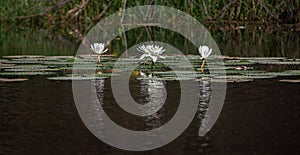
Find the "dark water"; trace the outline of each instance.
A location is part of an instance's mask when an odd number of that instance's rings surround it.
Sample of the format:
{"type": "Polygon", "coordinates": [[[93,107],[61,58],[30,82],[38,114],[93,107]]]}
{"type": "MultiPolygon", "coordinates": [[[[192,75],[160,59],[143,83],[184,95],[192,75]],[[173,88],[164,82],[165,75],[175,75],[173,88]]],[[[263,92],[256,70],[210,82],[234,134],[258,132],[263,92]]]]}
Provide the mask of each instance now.
{"type": "MultiPolygon", "coordinates": [[[[200,97],[198,112],[189,128],[180,136],[168,145],[148,152],[128,152],[110,146],[97,139],[83,124],[76,109],[72,94],[72,82],[62,82],[50,81],[43,77],[32,77],[29,81],[18,83],[0,83],[0,154],[122,154],[299,154],[300,140],[299,128],[300,108],[299,104],[300,98],[299,94],[300,88],[299,84],[281,83],[278,79],[258,80],[248,83],[228,83],[225,103],[221,115],[212,130],[205,137],[198,137],[198,131],[209,101],[207,97],[200,97]]],[[[261,30],[251,32],[235,31],[227,32],[211,31],[219,46],[222,54],[232,56],[283,56],[291,58],[300,58],[299,33],[290,32],[268,33],[261,30]]],[[[178,83],[174,82],[160,83],[159,86],[165,86],[169,96],[164,106],[154,117],[134,118],[122,110],[115,101],[110,90],[110,81],[106,80],[97,84],[105,87],[98,89],[99,99],[104,103],[103,107],[111,119],[123,127],[135,130],[150,130],[163,125],[171,119],[178,107],[180,88],[178,83]]],[[[2,31],[0,38],[0,56],[7,55],[33,54],[38,55],[76,55],[76,45],[62,37],[52,37],[45,31],[34,32],[18,30],[19,31],[2,31]]],[[[131,81],[131,94],[138,103],[156,102],[161,92],[156,89],[156,95],[149,95],[149,89],[154,86],[141,81],[131,81]]],[[[199,83],[205,94],[209,95],[209,85],[199,83]]],[[[182,45],[180,41],[174,44],[182,45]]],[[[117,45],[122,46],[122,42],[117,45]]]]}
{"type": "MultiPolygon", "coordinates": [[[[84,125],[77,112],[73,99],[71,82],[63,82],[49,81],[42,77],[31,78],[28,82],[16,83],[0,83],[0,154],[118,154],[298,154],[300,145],[299,140],[300,115],[299,96],[300,89],[299,84],[280,83],[278,79],[258,80],[248,83],[228,83],[226,99],[221,115],[212,130],[205,137],[199,137],[198,132],[204,112],[207,106],[207,98],[200,97],[198,112],[192,123],[184,133],[171,143],[161,148],[146,152],[132,152],[120,150],[110,146],[97,139],[84,125]]],[[[161,126],[173,116],[178,106],[178,96],[180,88],[177,82],[169,82],[156,84],[165,86],[169,96],[165,104],[155,117],[136,118],[128,117],[127,113],[123,112],[114,100],[109,86],[110,80],[100,82],[98,91],[99,99],[104,103],[103,107],[110,117],[120,125],[136,130],[148,130],[161,126]]],[[[155,96],[149,96],[149,89],[152,85],[141,81],[132,80],[130,84],[130,90],[134,99],[142,103],[156,100],[155,96]]],[[[209,95],[209,84],[199,83],[203,92],[209,95]]],[[[156,91],[160,92],[159,87],[155,87],[156,91]]]]}

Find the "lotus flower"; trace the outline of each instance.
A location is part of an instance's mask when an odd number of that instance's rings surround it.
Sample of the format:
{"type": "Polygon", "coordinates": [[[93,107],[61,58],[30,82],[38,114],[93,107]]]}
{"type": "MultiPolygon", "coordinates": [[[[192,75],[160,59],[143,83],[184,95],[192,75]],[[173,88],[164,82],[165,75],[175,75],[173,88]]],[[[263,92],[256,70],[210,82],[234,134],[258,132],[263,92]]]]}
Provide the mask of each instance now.
{"type": "Polygon", "coordinates": [[[149,49],[153,54],[158,56],[162,58],[166,58],[162,56],[159,56],[166,50],[162,48],[164,47],[159,47],[158,45],[152,46],[154,45],[149,45],[148,47],[149,49]]]}
{"type": "Polygon", "coordinates": [[[145,59],[144,64],[146,63],[147,56],[148,57],[152,59],[152,66],[151,66],[152,68],[155,62],[156,62],[158,58],[161,58],[165,59],[166,58],[160,55],[166,50],[162,48],[164,47],[160,47],[157,45],[150,45],[144,46],[146,45],[142,45],[138,47],[137,50],[143,53],[144,53],[140,58],[140,60],[145,59]]]}
{"type": "Polygon", "coordinates": [[[201,71],[204,72],[204,69],[203,68],[205,63],[205,59],[206,59],[211,55],[212,51],[212,49],[211,49],[207,46],[200,46],[198,50],[201,56],[202,62],[202,64],[200,68],[201,71]]]}
{"type": "Polygon", "coordinates": [[[91,45],[91,49],[97,54],[98,54],[98,63],[102,62],[100,60],[100,55],[108,51],[108,49],[105,49],[105,44],[103,43],[93,43],[95,44],[91,45]]]}

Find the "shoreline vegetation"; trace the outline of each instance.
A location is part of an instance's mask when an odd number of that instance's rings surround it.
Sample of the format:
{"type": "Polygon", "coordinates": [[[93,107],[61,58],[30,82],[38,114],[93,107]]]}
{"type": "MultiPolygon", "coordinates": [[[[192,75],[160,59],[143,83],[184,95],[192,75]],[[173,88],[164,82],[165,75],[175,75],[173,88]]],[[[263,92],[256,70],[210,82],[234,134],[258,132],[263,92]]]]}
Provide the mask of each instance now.
{"type": "Polygon", "coordinates": [[[37,0],[17,0],[13,1],[1,1],[0,17],[1,27],[11,28],[15,25],[24,30],[31,29],[43,29],[48,30],[55,34],[64,36],[72,40],[81,38],[98,22],[102,19],[117,11],[121,13],[124,8],[133,7],[137,5],[161,5],[173,7],[189,14],[201,22],[210,29],[211,25],[216,25],[221,26],[211,29],[223,29],[227,31],[241,29],[245,28],[245,25],[259,25],[263,30],[273,29],[271,30],[284,29],[290,31],[300,31],[300,5],[298,0],[251,0],[247,1],[241,0],[226,0],[217,1],[195,0],[178,1],[164,0],[148,0],[144,1],[138,0],[105,0],[100,2],[93,0],[51,0],[47,1],[37,0]]]}

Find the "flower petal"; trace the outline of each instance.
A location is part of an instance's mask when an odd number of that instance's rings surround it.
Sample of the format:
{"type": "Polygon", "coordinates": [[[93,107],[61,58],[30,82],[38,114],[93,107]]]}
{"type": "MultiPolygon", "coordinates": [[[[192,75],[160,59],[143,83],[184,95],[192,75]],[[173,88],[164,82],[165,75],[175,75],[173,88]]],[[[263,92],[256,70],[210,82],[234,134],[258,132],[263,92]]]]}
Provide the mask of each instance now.
{"type": "Polygon", "coordinates": [[[92,46],[94,45],[91,45],[91,49],[94,51],[95,51],[94,47],[92,46]]]}
{"type": "Polygon", "coordinates": [[[143,54],[139,59],[141,60],[145,58],[147,55],[148,54],[143,54]]]}
{"type": "Polygon", "coordinates": [[[212,49],[210,49],[207,54],[207,58],[208,57],[211,55],[212,51],[212,49]]]}
{"type": "Polygon", "coordinates": [[[165,59],[166,57],[159,55],[157,56],[160,58],[165,59]]]}
{"type": "Polygon", "coordinates": [[[105,50],[100,53],[103,54],[109,50],[107,49],[105,49],[105,50]]]}
{"type": "Polygon", "coordinates": [[[198,50],[201,56],[201,59],[206,59],[208,57],[210,57],[208,56],[212,53],[212,49],[211,49],[207,46],[199,46],[198,50]]]}
{"type": "Polygon", "coordinates": [[[150,55],[151,58],[153,62],[156,62],[158,57],[153,55],[150,55]]]}

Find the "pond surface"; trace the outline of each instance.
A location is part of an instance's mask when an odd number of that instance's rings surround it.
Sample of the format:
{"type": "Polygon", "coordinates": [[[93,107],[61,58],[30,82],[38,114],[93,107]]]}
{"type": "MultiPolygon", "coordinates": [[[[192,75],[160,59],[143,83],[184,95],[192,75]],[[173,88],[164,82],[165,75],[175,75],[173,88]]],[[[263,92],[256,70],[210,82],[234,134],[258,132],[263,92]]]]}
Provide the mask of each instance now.
{"type": "MultiPolygon", "coordinates": [[[[299,113],[300,109],[299,102],[300,98],[299,93],[300,89],[299,84],[294,84],[278,82],[280,78],[256,81],[247,83],[228,83],[225,103],[221,115],[212,130],[204,137],[198,137],[198,131],[208,102],[207,98],[200,98],[198,111],[192,123],[186,131],[174,141],[164,147],[147,152],[128,152],[114,148],[97,139],[84,125],[79,116],[74,103],[72,93],[72,83],[68,81],[50,81],[43,77],[35,77],[27,82],[17,83],[0,83],[1,90],[0,97],[0,154],[123,154],[291,154],[296,153],[299,147],[299,113]]],[[[166,101],[165,106],[157,113],[156,117],[135,118],[121,110],[111,95],[110,80],[96,81],[99,99],[108,115],[117,123],[125,127],[137,130],[149,130],[161,126],[173,116],[178,106],[178,97],[181,92],[177,81],[153,84],[142,81],[132,80],[130,88],[134,99],[139,102],[143,103],[151,101],[156,103],[157,97],[149,95],[149,90],[154,89],[158,92],[161,87],[153,87],[153,85],[166,87],[169,96],[166,101]]],[[[199,86],[209,97],[209,84],[200,82],[199,86]]]]}
{"type": "MultiPolygon", "coordinates": [[[[299,83],[290,83],[278,82],[282,79],[299,79],[299,76],[268,79],[257,79],[252,82],[238,83],[228,83],[225,103],[222,112],[212,130],[203,137],[199,137],[198,133],[201,122],[208,105],[209,100],[204,97],[200,98],[198,111],[192,123],[184,133],[168,145],[148,152],[130,152],[117,149],[106,144],[95,137],[85,126],[81,120],[74,103],[72,91],[72,83],[68,81],[52,81],[42,76],[30,77],[29,81],[17,83],[0,83],[0,154],[137,154],[297,154],[300,146],[299,142],[300,138],[299,130],[300,124],[299,104],[300,98],[300,88],[299,83]]],[[[162,109],[154,116],[136,118],[123,111],[117,104],[112,96],[109,79],[97,81],[99,99],[103,104],[104,109],[110,117],[120,125],[133,130],[150,130],[161,126],[170,120],[177,110],[180,93],[179,83],[175,81],[166,81],[158,83],[151,83],[141,80],[130,80],[130,90],[133,97],[138,103],[158,102],[161,87],[165,87],[168,93],[168,97],[162,109]],[[155,90],[152,94],[148,90],[155,90]]],[[[271,34],[260,31],[253,35],[237,31],[238,32],[224,33],[212,32],[219,36],[216,40],[223,54],[231,56],[241,56],[256,57],[254,56],[300,58],[299,33],[281,33],[271,34]],[[229,38],[232,34],[236,38],[229,38]]],[[[25,31],[1,33],[0,42],[0,56],[7,55],[76,55],[76,45],[63,38],[49,39],[47,33],[43,31],[39,33],[25,31]]],[[[208,83],[199,82],[199,87],[206,96],[210,95],[208,83]]],[[[272,70],[284,70],[286,67],[278,66],[272,70]]],[[[270,70],[270,66],[265,67],[270,70]]],[[[294,66],[294,70],[299,68],[294,66]]]]}

